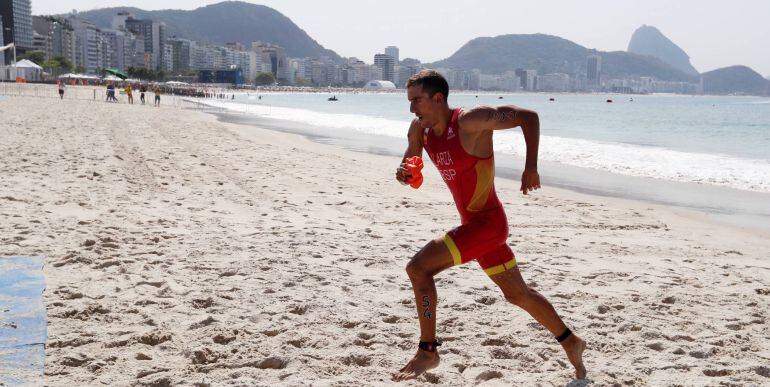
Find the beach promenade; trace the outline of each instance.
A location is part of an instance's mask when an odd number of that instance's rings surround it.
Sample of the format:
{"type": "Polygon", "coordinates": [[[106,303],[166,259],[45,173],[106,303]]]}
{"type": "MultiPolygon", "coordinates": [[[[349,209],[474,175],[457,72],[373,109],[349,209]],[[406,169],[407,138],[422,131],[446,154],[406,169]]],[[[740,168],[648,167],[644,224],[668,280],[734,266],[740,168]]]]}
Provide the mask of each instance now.
{"type": "MultiPolygon", "coordinates": [[[[398,158],[352,152],[294,135],[225,123],[198,110],[162,104],[160,108],[69,99],[12,96],[0,101],[0,255],[42,255],[47,286],[44,295],[48,324],[45,385],[261,385],[392,385],[388,376],[412,356],[418,340],[414,302],[404,266],[421,245],[457,225],[456,208],[434,167],[425,167],[425,183],[419,191],[399,185],[393,177],[398,158]]],[[[570,326],[590,343],[584,356],[590,379],[598,385],[762,385],[770,383],[770,238],[758,232],[717,224],[693,213],[624,200],[594,197],[547,187],[522,197],[514,180],[497,179],[496,188],[509,216],[511,244],[526,280],[553,302],[570,326]]],[[[438,317],[442,364],[419,379],[403,385],[568,385],[573,372],[556,341],[521,310],[508,304],[477,264],[471,263],[440,274],[438,317]]]]}

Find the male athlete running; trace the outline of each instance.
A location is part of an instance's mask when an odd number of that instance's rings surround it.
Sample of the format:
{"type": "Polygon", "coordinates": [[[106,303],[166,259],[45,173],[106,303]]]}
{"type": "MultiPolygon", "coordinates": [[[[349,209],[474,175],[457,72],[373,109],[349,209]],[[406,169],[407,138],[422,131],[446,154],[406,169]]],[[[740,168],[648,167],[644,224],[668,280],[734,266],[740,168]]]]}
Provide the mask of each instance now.
{"type": "Polygon", "coordinates": [[[508,232],[507,217],[494,189],[493,131],[521,126],[527,147],[525,168],[522,176],[520,190],[525,194],[540,187],[537,165],[539,138],[539,119],[537,113],[514,106],[483,107],[451,109],[447,103],[448,85],[443,76],[432,70],[423,70],[409,79],[406,87],[411,110],[417,117],[411,123],[408,135],[408,146],[401,165],[396,172],[396,179],[404,185],[422,177],[413,175],[406,160],[414,156],[421,156],[424,148],[436,166],[452,194],[461,219],[461,225],[440,238],[430,242],[410,260],[406,268],[413,287],[420,326],[420,341],[416,354],[393,378],[398,381],[411,379],[439,365],[436,336],[436,313],[437,295],[433,277],[447,268],[476,260],[495,284],[499,286],[508,301],[522,308],[553,334],[563,348],[579,379],[585,378],[586,370],[581,357],[587,343],[568,329],[549,302],[539,293],[526,285],[520,273],[513,253],[506,243],[508,232]]]}

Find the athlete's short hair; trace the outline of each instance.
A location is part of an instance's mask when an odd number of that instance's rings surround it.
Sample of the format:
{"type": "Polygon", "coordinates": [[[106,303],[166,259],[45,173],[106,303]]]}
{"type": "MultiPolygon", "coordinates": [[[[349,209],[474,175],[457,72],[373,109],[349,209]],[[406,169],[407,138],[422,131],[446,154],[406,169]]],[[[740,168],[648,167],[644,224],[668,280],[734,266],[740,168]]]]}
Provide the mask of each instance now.
{"type": "Polygon", "coordinates": [[[431,98],[435,93],[440,92],[443,94],[445,101],[447,98],[449,93],[449,89],[447,81],[441,74],[434,70],[429,69],[425,69],[410,77],[406,84],[407,88],[414,86],[422,86],[423,90],[427,92],[431,98]]]}

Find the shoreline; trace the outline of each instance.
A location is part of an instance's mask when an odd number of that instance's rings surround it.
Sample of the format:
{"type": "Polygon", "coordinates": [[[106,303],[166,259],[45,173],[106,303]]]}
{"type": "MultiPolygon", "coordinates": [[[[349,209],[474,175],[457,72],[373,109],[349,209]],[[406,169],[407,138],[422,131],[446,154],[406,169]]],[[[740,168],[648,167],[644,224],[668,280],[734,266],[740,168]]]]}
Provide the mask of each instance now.
{"type": "MultiPolygon", "coordinates": [[[[389,376],[412,356],[418,337],[412,294],[403,266],[424,243],[456,225],[458,218],[451,197],[434,169],[425,168],[426,180],[420,191],[401,186],[392,179],[394,157],[355,152],[311,141],[302,136],[222,122],[210,114],[164,106],[158,108],[50,99],[10,98],[0,103],[0,112],[8,116],[0,131],[10,151],[0,154],[0,255],[44,255],[47,286],[43,296],[48,317],[45,384],[182,385],[204,384],[295,385],[308,383],[390,385],[389,376]]],[[[550,300],[569,325],[590,343],[585,356],[591,382],[600,384],[668,385],[687,380],[694,384],[764,384],[769,376],[770,338],[765,330],[770,308],[770,241],[765,237],[663,207],[619,199],[609,199],[547,187],[526,196],[506,187],[511,181],[501,180],[499,194],[510,218],[512,244],[526,281],[550,300]]],[[[439,336],[443,340],[441,365],[421,378],[403,385],[569,384],[572,372],[553,338],[505,300],[476,264],[468,263],[439,275],[439,336]]]]}
{"type": "MultiPolygon", "coordinates": [[[[572,166],[550,162],[540,162],[542,184],[574,192],[605,198],[625,199],[642,203],[667,207],[673,210],[685,210],[709,217],[723,224],[745,229],[770,237],[770,212],[764,213],[766,200],[770,200],[770,193],[738,190],[726,187],[615,174],[610,172],[572,166]],[[732,207],[725,206],[725,202],[732,202],[732,207]],[[654,191],[648,187],[655,187],[654,191]]],[[[386,136],[350,132],[329,128],[312,131],[307,129],[307,125],[284,120],[267,118],[211,107],[197,110],[216,116],[221,121],[300,135],[313,141],[354,151],[399,158],[404,149],[403,140],[386,136]]],[[[517,182],[522,168],[502,167],[506,165],[522,165],[524,160],[496,153],[497,177],[517,182]]]]}

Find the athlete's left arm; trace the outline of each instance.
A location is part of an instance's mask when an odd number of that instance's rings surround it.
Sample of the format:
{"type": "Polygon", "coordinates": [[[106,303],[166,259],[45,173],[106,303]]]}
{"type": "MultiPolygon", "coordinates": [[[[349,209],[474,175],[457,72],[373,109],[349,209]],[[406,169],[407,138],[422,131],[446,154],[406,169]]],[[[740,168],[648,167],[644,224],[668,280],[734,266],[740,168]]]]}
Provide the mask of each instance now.
{"type": "Polygon", "coordinates": [[[525,167],[522,177],[520,190],[525,194],[529,191],[540,188],[540,182],[537,170],[537,164],[540,132],[539,117],[535,111],[518,107],[513,105],[503,105],[498,107],[481,106],[461,111],[458,117],[458,123],[462,131],[480,133],[484,131],[489,131],[521,127],[527,148],[525,167]]]}

